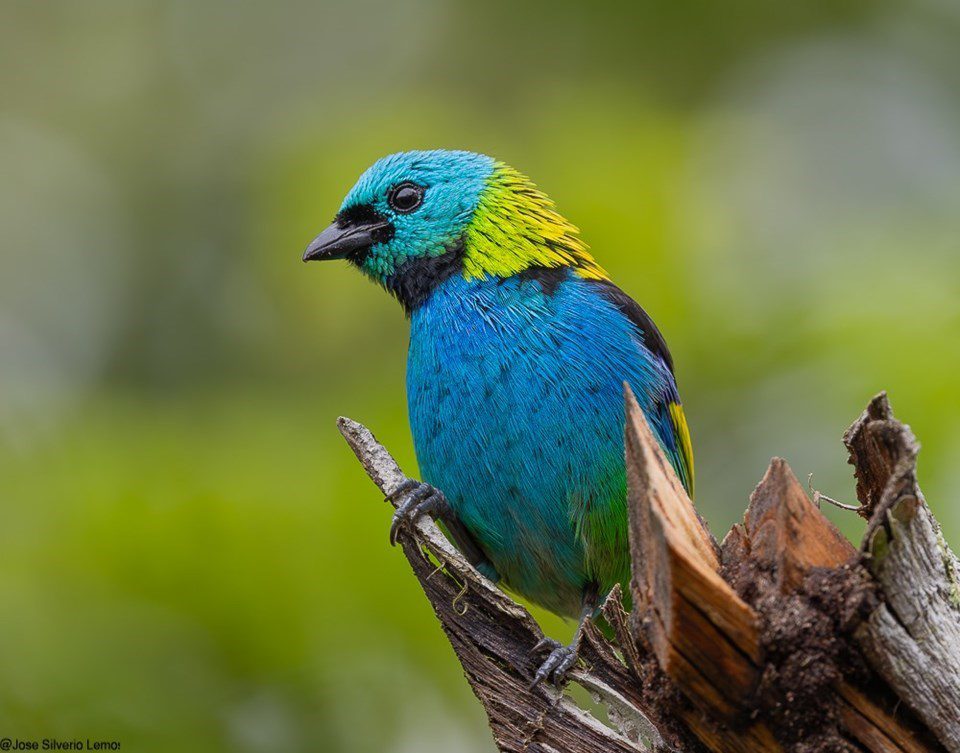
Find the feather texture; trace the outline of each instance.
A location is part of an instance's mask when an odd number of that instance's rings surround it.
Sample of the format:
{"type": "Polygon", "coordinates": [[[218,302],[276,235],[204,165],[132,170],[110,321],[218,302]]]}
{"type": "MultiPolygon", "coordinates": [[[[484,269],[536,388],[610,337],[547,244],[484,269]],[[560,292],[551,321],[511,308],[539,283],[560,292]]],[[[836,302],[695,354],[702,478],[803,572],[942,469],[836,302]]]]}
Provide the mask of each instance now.
{"type": "Polygon", "coordinates": [[[682,456],[669,407],[677,400],[673,375],[663,359],[646,348],[633,323],[588,281],[569,271],[550,296],[538,280],[520,278],[467,280],[461,276],[449,278],[412,316],[407,381],[410,420],[423,478],[442,489],[508,587],[559,614],[574,616],[579,613],[584,588],[593,583],[603,591],[629,578],[624,458],[622,381],[630,383],[670,459],[682,456]]]}
{"type": "Polygon", "coordinates": [[[411,318],[407,389],[411,426],[423,478],[444,492],[452,507],[508,587],[561,615],[578,616],[586,594],[601,594],[630,577],[623,439],[623,382],[628,381],[665,452],[690,493],[693,489],[693,452],[666,342],[644,310],[610,281],[579,236],[577,228],[558,213],[551,200],[523,174],[492,158],[465,151],[410,151],[382,158],[363,174],[344,201],[329,237],[370,240],[352,248],[347,258],[397,298],[411,318]],[[419,192],[416,208],[398,206],[390,199],[401,185],[419,192]]]}

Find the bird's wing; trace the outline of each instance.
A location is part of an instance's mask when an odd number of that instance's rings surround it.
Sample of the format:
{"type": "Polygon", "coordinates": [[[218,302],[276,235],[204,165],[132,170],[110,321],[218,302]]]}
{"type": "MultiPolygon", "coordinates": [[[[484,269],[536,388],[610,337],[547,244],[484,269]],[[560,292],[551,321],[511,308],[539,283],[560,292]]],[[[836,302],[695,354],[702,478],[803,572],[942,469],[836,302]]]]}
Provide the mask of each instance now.
{"type": "Polygon", "coordinates": [[[640,346],[662,362],[669,374],[668,383],[663,393],[656,402],[656,414],[647,416],[658,435],[669,459],[684,486],[692,498],[694,493],[694,460],[689,430],[675,381],[673,360],[663,337],[653,321],[640,305],[609,280],[591,282],[606,299],[615,306],[634,326],[640,346]]]}

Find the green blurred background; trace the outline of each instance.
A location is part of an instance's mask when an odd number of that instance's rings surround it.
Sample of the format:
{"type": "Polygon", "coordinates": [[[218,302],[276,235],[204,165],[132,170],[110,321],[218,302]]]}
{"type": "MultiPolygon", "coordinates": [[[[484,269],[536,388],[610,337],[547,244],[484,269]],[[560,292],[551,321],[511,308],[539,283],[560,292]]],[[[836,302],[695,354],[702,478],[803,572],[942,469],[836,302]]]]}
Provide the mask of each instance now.
{"type": "MultiPolygon", "coordinates": [[[[345,265],[303,266],[303,245],[328,222],[359,172],[380,155],[407,148],[464,148],[491,153],[532,175],[577,225],[614,278],[653,314],[671,343],[696,447],[700,507],[719,535],[737,520],[772,454],[782,455],[827,494],[852,502],[853,483],[838,436],[875,392],[884,388],[924,443],[920,480],[949,537],[960,545],[960,399],[960,6],[954,0],[801,2],[469,2],[462,0],[299,2],[7,2],[0,9],[0,543],[0,736],[117,738],[128,751],[490,752],[483,716],[400,553],[387,545],[388,510],[342,444],[333,421],[342,413],[367,423],[412,473],[416,467],[407,426],[403,382],[407,328],[399,306],[345,265]]],[[[571,626],[538,613],[555,636],[567,637],[571,626]]],[[[855,538],[861,527],[847,515],[844,527],[855,538]]]]}

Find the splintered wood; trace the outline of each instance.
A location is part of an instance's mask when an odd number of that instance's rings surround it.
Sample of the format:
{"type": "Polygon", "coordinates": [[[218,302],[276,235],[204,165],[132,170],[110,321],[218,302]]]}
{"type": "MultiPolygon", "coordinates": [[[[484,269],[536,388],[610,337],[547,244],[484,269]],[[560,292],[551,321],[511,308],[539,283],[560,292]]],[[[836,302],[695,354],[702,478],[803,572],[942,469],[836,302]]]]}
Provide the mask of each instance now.
{"type": "Polygon", "coordinates": [[[856,470],[860,503],[872,513],[863,544],[869,566],[885,598],[855,635],[869,662],[951,753],[960,753],[960,566],[923,497],[916,480],[916,460],[920,448],[909,428],[895,419],[885,395],[879,395],[843,437],[856,470]]]}
{"type": "Polygon", "coordinates": [[[841,566],[852,561],[856,556],[856,549],[822,513],[812,505],[800,484],[785,461],[775,457],[762,480],[751,497],[749,506],[737,536],[743,535],[750,546],[749,556],[776,574],[778,584],[782,592],[788,592],[800,586],[811,567],[841,566]]]}
{"type": "MultiPolygon", "coordinates": [[[[792,745],[780,724],[763,722],[763,715],[745,713],[765,706],[760,678],[772,668],[764,654],[763,630],[774,615],[759,614],[720,576],[720,564],[710,536],[652,434],[637,403],[627,391],[626,451],[631,542],[634,567],[633,583],[637,639],[650,641],[661,668],[702,714],[679,712],[687,726],[710,751],[778,751],[792,745]]],[[[786,462],[776,457],[752,496],[742,524],[734,526],[721,547],[722,563],[739,569],[751,591],[772,583],[776,592],[785,596],[799,593],[814,569],[839,571],[857,566],[859,552],[812,503],[786,462]]],[[[934,751],[942,748],[913,721],[895,713],[896,698],[878,681],[873,689],[862,689],[841,678],[823,703],[834,704],[839,723],[835,738],[825,737],[816,750],[934,751]]],[[[888,450],[882,466],[897,465],[888,450]]],[[[763,602],[775,609],[780,602],[768,599],[763,602]]],[[[824,660],[812,652],[810,664],[824,660]]],[[[872,479],[881,473],[874,467],[872,479]]]]}
{"type": "Polygon", "coordinates": [[[718,549],[712,537],[700,521],[689,498],[663,454],[631,392],[627,389],[626,459],[628,472],[628,504],[633,567],[633,592],[638,616],[663,670],[677,682],[692,701],[732,721],[744,710],[759,681],[760,654],[757,616],[719,575],[718,549]]]}
{"type": "MultiPolygon", "coordinates": [[[[884,395],[878,396],[844,436],[857,480],[858,512],[869,520],[862,546],[856,549],[814,505],[785,461],[775,458],[752,495],[744,517],[718,546],[664,455],[633,395],[625,388],[625,438],[633,613],[625,612],[617,586],[602,607],[602,624],[586,623],[577,666],[569,676],[606,708],[604,723],[568,696],[549,687],[529,688],[540,657],[530,653],[543,634],[527,610],[478,573],[430,520],[422,519],[399,535],[403,551],[484,709],[498,749],[512,753],[771,753],[960,753],[960,569],[918,487],[915,474],[918,445],[907,427],[895,420],[884,395]]],[[[339,429],[373,481],[387,497],[406,479],[392,458],[362,425],[340,418],[339,429]]],[[[458,521],[452,521],[451,535],[459,542],[458,521]]]]}

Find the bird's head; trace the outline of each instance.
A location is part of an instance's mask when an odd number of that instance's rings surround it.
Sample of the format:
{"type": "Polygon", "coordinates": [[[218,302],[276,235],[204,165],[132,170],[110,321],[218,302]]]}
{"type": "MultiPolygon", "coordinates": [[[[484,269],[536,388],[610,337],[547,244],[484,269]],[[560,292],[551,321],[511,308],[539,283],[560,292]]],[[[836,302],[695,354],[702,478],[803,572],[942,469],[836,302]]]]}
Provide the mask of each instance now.
{"type": "Polygon", "coordinates": [[[465,151],[436,150],[401,152],[380,159],[361,176],[347,195],[333,223],[310,243],[303,255],[303,260],[347,259],[395,295],[409,312],[423,302],[438,285],[456,273],[470,280],[487,277],[506,278],[533,268],[571,267],[579,275],[593,279],[606,277],[578,237],[578,230],[556,212],[552,203],[525,175],[490,157],[465,151]]]}

